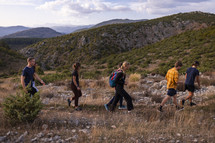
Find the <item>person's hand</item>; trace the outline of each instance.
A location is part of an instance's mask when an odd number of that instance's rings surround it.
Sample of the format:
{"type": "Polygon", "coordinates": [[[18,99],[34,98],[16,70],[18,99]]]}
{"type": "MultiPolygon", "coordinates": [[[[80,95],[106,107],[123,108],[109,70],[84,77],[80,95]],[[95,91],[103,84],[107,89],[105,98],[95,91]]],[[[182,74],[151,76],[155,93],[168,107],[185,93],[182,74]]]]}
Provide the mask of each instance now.
{"type": "Polygon", "coordinates": [[[81,90],[80,87],[77,87],[77,90],[81,90]]]}
{"type": "Polygon", "coordinates": [[[40,80],[41,84],[43,84],[44,87],[45,83],[42,79],[41,82],[40,80]]]}

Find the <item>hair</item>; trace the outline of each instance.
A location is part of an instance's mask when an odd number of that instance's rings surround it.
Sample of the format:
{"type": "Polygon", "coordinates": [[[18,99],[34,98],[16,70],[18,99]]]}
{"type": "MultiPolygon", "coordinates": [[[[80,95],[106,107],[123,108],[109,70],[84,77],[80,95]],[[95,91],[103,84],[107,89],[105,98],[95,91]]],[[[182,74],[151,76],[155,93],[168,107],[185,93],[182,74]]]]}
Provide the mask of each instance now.
{"type": "Polygon", "coordinates": [[[129,66],[131,64],[126,61],[124,61],[121,66],[122,69],[125,67],[129,66]]]}
{"type": "Polygon", "coordinates": [[[27,62],[29,62],[34,59],[36,58],[33,57],[29,57],[27,60],[27,62]]]}
{"type": "Polygon", "coordinates": [[[82,65],[78,62],[74,64],[73,65],[73,69],[76,70],[82,65]]]}
{"type": "Polygon", "coordinates": [[[183,65],[181,61],[177,61],[175,64],[175,67],[182,67],[182,65],[183,65]]]}
{"type": "Polygon", "coordinates": [[[197,61],[194,61],[192,65],[193,66],[199,66],[201,64],[197,61]]]}

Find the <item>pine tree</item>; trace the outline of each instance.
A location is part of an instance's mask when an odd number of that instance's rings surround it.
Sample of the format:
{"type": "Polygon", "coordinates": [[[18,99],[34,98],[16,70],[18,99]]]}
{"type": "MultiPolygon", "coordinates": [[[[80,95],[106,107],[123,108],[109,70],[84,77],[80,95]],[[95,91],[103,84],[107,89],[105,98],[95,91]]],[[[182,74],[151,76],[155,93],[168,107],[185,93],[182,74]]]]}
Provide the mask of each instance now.
{"type": "Polygon", "coordinates": [[[12,95],[6,98],[3,104],[4,114],[7,119],[12,122],[33,122],[36,118],[38,114],[42,108],[43,107],[42,103],[40,99],[39,93],[37,93],[32,97],[29,96],[29,94],[23,93],[21,94],[23,95],[17,94],[16,96],[12,95]]]}

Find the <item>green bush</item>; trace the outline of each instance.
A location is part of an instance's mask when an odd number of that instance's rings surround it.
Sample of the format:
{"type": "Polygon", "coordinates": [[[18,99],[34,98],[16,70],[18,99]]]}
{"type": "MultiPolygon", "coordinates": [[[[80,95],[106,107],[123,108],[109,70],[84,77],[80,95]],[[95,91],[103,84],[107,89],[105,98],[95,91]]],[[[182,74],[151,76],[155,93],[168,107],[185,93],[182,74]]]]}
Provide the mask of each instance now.
{"type": "Polygon", "coordinates": [[[5,99],[5,100],[3,103],[4,114],[7,119],[12,123],[21,122],[33,122],[36,118],[38,114],[42,108],[43,107],[42,103],[40,99],[39,93],[37,93],[32,97],[29,96],[29,94],[25,94],[23,93],[22,95],[18,94],[16,96],[12,95],[11,95],[5,99]]]}

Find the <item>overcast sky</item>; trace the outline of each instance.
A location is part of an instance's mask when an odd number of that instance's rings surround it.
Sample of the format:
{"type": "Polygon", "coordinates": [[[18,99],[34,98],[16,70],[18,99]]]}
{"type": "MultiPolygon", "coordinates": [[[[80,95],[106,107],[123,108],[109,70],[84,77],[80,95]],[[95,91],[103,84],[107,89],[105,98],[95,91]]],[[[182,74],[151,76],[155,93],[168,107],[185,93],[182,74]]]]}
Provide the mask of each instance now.
{"type": "Polygon", "coordinates": [[[151,19],[181,12],[200,11],[204,12],[215,13],[215,0],[0,0],[0,26],[10,26],[19,25],[35,27],[38,26],[66,25],[82,25],[95,24],[104,21],[112,19],[151,19]]]}

